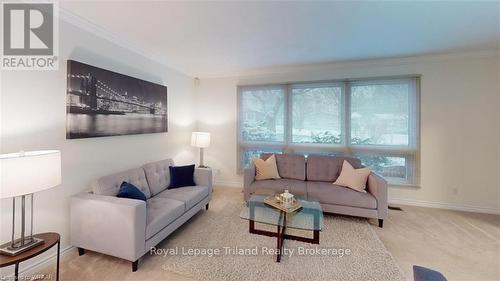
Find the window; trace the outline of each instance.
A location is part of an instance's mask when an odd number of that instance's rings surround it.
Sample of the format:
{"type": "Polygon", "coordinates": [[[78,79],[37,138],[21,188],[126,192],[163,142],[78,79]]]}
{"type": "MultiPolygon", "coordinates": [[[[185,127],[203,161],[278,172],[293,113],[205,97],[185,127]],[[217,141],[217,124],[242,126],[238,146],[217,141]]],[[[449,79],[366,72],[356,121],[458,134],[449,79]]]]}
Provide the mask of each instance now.
{"type": "Polygon", "coordinates": [[[342,143],[342,94],[343,88],[338,86],[321,86],[308,85],[304,86],[292,86],[292,143],[310,143],[333,144],[338,144],[342,143]]]}
{"type": "Polygon", "coordinates": [[[388,180],[388,181],[400,183],[405,182],[408,177],[407,171],[406,158],[404,157],[399,157],[379,155],[354,155],[361,160],[363,164],[379,174],[388,180]]]}
{"type": "Polygon", "coordinates": [[[294,153],[308,155],[350,155],[360,158],[364,165],[383,176],[392,184],[417,184],[418,122],[419,95],[418,89],[419,78],[373,80],[364,79],[315,83],[288,84],[269,86],[239,86],[239,163],[241,168],[249,164],[251,158],[257,157],[262,153],[294,153]]]}
{"type": "Polygon", "coordinates": [[[284,142],[284,108],[285,94],[283,89],[278,87],[258,87],[241,91],[241,138],[243,142],[284,142]]]}
{"type": "Polygon", "coordinates": [[[363,144],[368,145],[398,145],[407,146],[409,143],[409,85],[405,83],[365,84],[358,85],[354,84],[351,88],[351,112],[350,116],[351,124],[351,145],[357,145],[363,144]]]}

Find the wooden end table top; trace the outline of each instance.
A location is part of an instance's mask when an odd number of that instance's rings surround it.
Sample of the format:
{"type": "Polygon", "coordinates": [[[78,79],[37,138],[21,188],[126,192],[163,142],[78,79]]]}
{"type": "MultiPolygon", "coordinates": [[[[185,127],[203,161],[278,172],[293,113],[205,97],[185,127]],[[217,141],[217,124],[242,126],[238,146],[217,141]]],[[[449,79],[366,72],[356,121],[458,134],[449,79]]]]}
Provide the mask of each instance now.
{"type": "Polygon", "coordinates": [[[44,243],[38,246],[20,254],[15,256],[1,255],[0,253],[0,267],[3,267],[16,264],[29,259],[38,255],[46,251],[60,241],[60,235],[57,233],[50,232],[46,233],[41,233],[33,235],[33,236],[44,240],[44,243]]]}

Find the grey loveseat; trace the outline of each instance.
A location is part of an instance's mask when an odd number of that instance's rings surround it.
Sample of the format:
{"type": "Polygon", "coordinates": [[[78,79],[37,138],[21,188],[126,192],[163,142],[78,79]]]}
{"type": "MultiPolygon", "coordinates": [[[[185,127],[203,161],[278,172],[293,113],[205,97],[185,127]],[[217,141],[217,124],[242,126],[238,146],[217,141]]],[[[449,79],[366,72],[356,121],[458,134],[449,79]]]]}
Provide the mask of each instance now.
{"type": "MultiPolygon", "coordinates": [[[[267,190],[280,191],[287,189],[293,194],[310,197],[319,200],[324,212],[333,213],[378,219],[379,226],[383,228],[383,220],[388,216],[387,182],[380,176],[372,172],[368,177],[366,193],[358,192],[348,188],[331,184],[339,177],[344,159],[356,168],[363,167],[359,159],[347,157],[323,156],[308,156],[307,159],[302,155],[278,154],[276,156],[277,166],[281,179],[255,181],[255,167],[252,163],[249,167],[244,170],[244,196],[247,201],[250,196],[258,190],[263,189],[267,190]]],[[[266,159],[272,154],[262,154],[261,159],[266,159]]]]}
{"type": "Polygon", "coordinates": [[[172,189],[167,189],[170,183],[170,177],[169,166],[173,165],[173,161],[169,159],[151,163],[138,168],[102,177],[91,183],[92,191],[78,194],[71,198],[71,213],[70,217],[71,239],[71,245],[78,247],[80,255],[84,254],[86,249],[106,254],[127,260],[132,262],[132,270],[136,272],[139,258],[164,239],[204,207],[208,208],[212,195],[212,175],[209,169],[195,169],[194,178],[196,185],[172,189]],[[120,198],[116,196],[123,181],[130,182],[139,188],[148,198],[146,202],[140,200],[120,198]]]}

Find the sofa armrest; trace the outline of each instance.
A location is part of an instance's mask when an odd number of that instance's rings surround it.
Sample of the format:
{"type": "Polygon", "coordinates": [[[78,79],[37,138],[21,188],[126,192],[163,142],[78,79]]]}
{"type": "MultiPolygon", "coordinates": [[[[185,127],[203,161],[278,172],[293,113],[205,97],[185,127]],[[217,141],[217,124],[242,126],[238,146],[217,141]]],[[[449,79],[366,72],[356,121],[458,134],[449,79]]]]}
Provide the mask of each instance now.
{"type": "Polygon", "coordinates": [[[70,222],[71,244],[75,246],[94,251],[125,259],[133,262],[140,258],[146,251],[145,247],[146,217],[146,202],[140,200],[128,199],[89,193],[80,193],[71,197],[70,208],[70,222]]]}
{"type": "Polygon", "coordinates": [[[196,185],[208,187],[209,191],[209,198],[211,198],[213,190],[213,183],[212,170],[207,168],[196,168],[194,174],[194,180],[196,184],[196,185]]]}
{"type": "Polygon", "coordinates": [[[249,199],[251,190],[250,187],[253,182],[254,182],[255,178],[255,166],[252,162],[248,167],[244,168],[244,187],[243,191],[244,193],[244,197],[245,201],[249,199]]]}
{"type": "Polygon", "coordinates": [[[383,219],[387,218],[388,214],[388,196],[387,192],[388,184],[386,180],[379,175],[373,172],[372,171],[368,178],[367,188],[368,192],[374,196],[377,200],[377,204],[378,218],[383,219]]]}

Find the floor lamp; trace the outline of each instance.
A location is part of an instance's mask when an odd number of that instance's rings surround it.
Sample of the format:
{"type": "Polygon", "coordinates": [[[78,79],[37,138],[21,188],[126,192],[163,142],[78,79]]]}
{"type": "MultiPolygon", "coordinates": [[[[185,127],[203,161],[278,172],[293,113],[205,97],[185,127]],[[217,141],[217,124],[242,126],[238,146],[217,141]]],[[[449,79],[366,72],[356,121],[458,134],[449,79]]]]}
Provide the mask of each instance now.
{"type": "Polygon", "coordinates": [[[0,199],[12,198],[13,205],[12,220],[12,228],[11,241],[0,246],[0,253],[6,255],[14,256],[26,251],[43,243],[43,240],[33,236],[33,194],[56,186],[61,183],[61,156],[60,151],[54,150],[45,150],[43,151],[35,151],[4,154],[0,155],[0,199]],[[17,239],[15,230],[16,220],[16,198],[20,198],[21,203],[20,214],[20,235],[17,239]],[[28,234],[26,228],[26,199],[30,198],[30,229],[28,234]]]}

